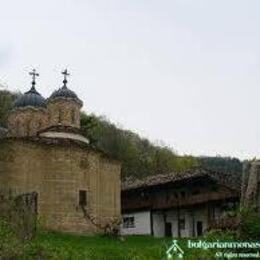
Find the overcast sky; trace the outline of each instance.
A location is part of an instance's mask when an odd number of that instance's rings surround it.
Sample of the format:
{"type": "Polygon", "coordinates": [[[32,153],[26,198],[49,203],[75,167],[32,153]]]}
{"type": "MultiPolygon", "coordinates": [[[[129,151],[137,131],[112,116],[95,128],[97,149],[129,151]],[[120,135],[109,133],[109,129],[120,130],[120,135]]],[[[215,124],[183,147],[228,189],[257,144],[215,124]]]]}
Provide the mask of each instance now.
{"type": "Polygon", "coordinates": [[[54,0],[34,1],[9,0],[1,1],[0,36],[0,82],[8,85],[8,89],[24,91],[29,89],[31,80],[27,73],[33,66],[41,73],[37,83],[37,89],[45,98],[62,85],[62,76],[59,72],[67,66],[71,73],[68,85],[84,102],[84,111],[107,116],[110,120],[126,129],[130,129],[154,142],[160,140],[172,147],[180,154],[237,156],[242,159],[260,156],[260,1],[256,0],[126,0],[54,0]]]}

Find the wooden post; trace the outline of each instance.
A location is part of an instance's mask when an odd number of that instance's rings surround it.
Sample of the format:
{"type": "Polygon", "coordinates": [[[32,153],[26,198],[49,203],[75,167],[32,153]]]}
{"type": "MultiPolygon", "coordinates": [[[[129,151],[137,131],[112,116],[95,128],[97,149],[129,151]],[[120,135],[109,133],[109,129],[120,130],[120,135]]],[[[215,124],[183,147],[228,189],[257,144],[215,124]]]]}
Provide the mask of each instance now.
{"type": "Polygon", "coordinates": [[[154,235],[153,222],[153,212],[154,211],[150,210],[150,225],[151,235],[153,236],[154,235]]]}
{"type": "Polygon", "coordinates": [[[178,206],[177,209],[177,220],[178,234],[179,239],[181,237],[180,226],[180,210],[178,206]]]}

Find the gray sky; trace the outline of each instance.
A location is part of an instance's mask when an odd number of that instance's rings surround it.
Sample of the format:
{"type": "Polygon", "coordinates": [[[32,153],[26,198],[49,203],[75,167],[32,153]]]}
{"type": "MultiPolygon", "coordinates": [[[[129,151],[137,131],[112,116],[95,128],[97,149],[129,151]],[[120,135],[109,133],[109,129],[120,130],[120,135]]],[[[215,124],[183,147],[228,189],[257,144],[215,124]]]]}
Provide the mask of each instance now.
{"type": "Polygon", "coordinates": [[[242,158],[260,157],[260,13],[260,1],[254,0],[134,0],[71,0],[17,1],[10,0],[1,2],[0,45],[0,82],[7,84],[10,90],[27,91],[31,82],[27,73],[33,66],[40,71],[37,90],[47,97],[62,84],[61,70],[67,65],[72,75],[69,80],[69,87],[76,92],[85,103],[84,110],[89,113],[93,112],[99,115],[105,115],[113,122],[132,130],[153,141],[161,140],[182,154],[207,155],[228,155],[242,158]]]}

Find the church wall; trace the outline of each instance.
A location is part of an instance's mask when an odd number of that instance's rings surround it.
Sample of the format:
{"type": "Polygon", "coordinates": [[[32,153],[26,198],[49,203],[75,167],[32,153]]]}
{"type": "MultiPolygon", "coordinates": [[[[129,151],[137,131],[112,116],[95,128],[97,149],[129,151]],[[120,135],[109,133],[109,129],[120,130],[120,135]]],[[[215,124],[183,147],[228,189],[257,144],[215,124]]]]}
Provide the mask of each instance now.
{"type": "Polygon", "coordinates": [[[32,136],[36,135],[37,131],[44,129],[47,125],[48,116],[47,114],[47,110],[41,109],[36,109],[31,107],[27,107],[29,108],[15,110],[11,112],[8,118],[8,123],[9,135],[12,136],[22,137],[27,136],[32,136]]]}
{"type": "Polygon", "coordinates": [[[54,100],[48,103],[49,121],[49,126],[61,124],[63,125],[76,127],[80,129],[80,108],[81,106],[76,102],[72,100],[64,100],[60,99],[58,100],[54,100]]]}
{"type": "Polygon", "coordinates": [[[120,164],[105,158],[98,152],[77,147],[72,144],[68,146],[39,144],[34,142],[18,140],[1,140],[0,151],[0,190],[5,190],[7,193],[10,188],[15,194],[30,192],[34,191],[38,192],[38,206],[40,221],[45,227],[52,230],[91,234],[96,233],[103,233],[102,228],[110,221],[115,218],[120,218],[120,164]],[[80,199],[79,194],[80,191],[86,191],[86,206],[82,207],[79,203],[80,199]]]}

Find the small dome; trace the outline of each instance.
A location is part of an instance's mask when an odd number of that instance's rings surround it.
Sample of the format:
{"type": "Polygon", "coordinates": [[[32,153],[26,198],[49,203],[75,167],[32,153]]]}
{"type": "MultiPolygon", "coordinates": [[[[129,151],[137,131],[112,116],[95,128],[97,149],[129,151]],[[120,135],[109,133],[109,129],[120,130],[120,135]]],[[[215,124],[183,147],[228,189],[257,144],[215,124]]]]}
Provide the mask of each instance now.
{"type": "Polygon", "coordinates": [[[50,99],[58,98],[60,97],[65,98],[69,98],[78,99],[78,98],[75,92],[74,92],[66,87],[63,86],[63,87],[53,92],[53,93],[50,97],[50,99]]]}
{"type": "Polygon", "coordinates": [[[82,102],[78,97],[75,92],[67,88],[68,87],[64,85],[64,86],[57,90],[53,92],[49,99],[50,100],[62,98],[60,99],[72,99],[78,102],[82,103],[82,102]]]}
{"type": "Polygon", "coordinates": [[[44,98],[38,93],[34,87],[32,87],[29,91],[25,93],[14,102],[14,108],[18,108],[30,106],[33,107],[41,107],[45,108],[46,107],[46,103],[44,98]]]}

